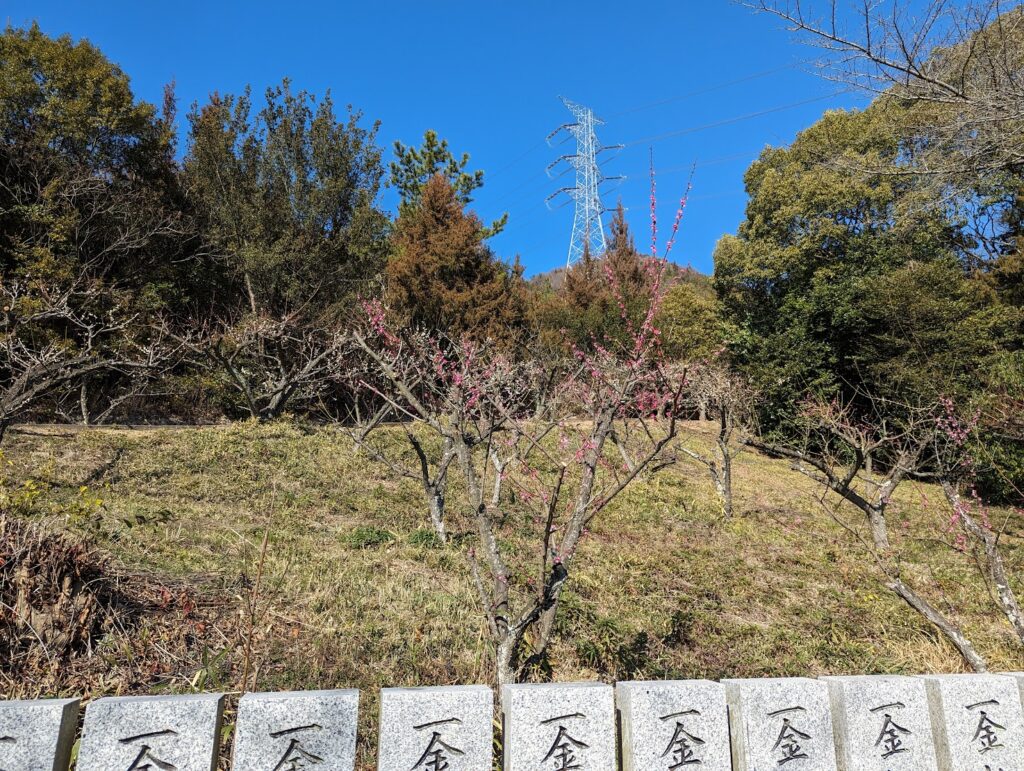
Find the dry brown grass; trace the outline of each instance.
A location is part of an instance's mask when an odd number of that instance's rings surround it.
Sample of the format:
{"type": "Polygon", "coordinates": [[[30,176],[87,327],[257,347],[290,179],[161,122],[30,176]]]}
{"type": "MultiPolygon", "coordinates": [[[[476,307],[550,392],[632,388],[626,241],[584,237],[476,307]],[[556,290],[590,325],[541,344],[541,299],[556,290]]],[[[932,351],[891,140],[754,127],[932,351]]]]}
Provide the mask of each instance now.
{"type": "MultiPolygon", "coordinates": [[[[114,558],[120,569],[197,585],[196,594],[226,604],[220,645],[178,649],[179,662],[166,670],[124,678],[96,675],[89,692],[235,688],[240,679],[262,533],[271,530],[252,644],[255,681],[260,689],[355,687],[363,689],[360,763],[372,767],[377,688],[384,686],[488,682],[491,670],[490,650],[464,559],[467,537],[444,549],[433,543],[417,485],[392,479],[335,430],[282,424],[261,427],[249,424],[174,431],[14,432],[6,446],[8,486],[33,478],[46,492],[20,515],[81,535],[114,558]],[[84,496],[78,486],[92,477],[84,496]]],[[[810,482],[780,462],[744,452],[736,461],[736,518],[722,520],[711,485],[698,467],[682,464],[636,484],[605,512],[584,544],[567,592],[551,657],[552,676],[558,680],[960,671],[963,665],[950,646],[883,587],[853,540],[820,509],[810,482]]],[[[950,550],[936,491],[911,485],[899,491],[892,524],[906,569],[927,595],[960,622],[995,669],[1024,669],[1022,650],[993,604],[970,556],[950,550]]],[[[525,590],[526,568],[533,566],[533,523],[512,503],[503,529],[525,590]]],[[[1003,542],[1009,569],[1017,576],[1024,556],[1019,518],[1003,542]]],[[[467,532],[457,488],[451,498],[453,531],[467,532]]],[[[699,426],[689,426],[684,441],[705,442],[699,426]]],[[[145,658],[135,649],[111,655],[145,658]]]]}

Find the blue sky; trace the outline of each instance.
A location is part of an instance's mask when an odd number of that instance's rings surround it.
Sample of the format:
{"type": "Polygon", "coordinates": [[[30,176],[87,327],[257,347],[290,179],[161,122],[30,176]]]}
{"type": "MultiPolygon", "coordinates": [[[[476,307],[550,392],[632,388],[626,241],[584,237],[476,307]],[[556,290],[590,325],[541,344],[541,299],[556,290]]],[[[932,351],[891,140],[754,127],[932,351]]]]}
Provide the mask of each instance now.
{"type": "MultiPolygon", "coordinates": [[[[743,172],[764,146],[785,144],[829,108],[862,106],[863,96],[844,92],[812,72],[816,50],[798,42],[773,19],[726,0],[699,0],[609,2],[365,0],[361,2],[195,2],[4,0],[5,21],[19,26],[36,19],[47,33],[89,38],[130,75],[137,96],[158,103],[166,81],[176,81],[180,115],[212,91],[235,93],[252,83],[256,94],[285,77],[316,94],[330,89],[337,105],[351,104],[381,122],[380,139],[389,159],[392,140],[418,144],[424,130],[432,127],[487,174],[472,206],[486,222],[508,210],[510,224],[491,244],[507,259],[519,253],[529,275],[564,264],[572,223],[572,205],[549,211],[543,199],[569,179],[548,180],[543,168],[571,145],[549,148],[543,137],[570,117],[558,98],[561,94],[593,108],[606,122],[598,134],[604,144],[627,144],[603,165],[605,175],[627,175],[625,182],[606,184],[604,202],[611,207],[621,198],[640,245],[649,243],[647,155],[652,147],[658,174],[659,218],[666,234],[691,164],[697,162],[693,193],[672,259],[710,273],[714,244],[722,234],[734,231],[744,212],[743,172]]],[[[382,202],[393,212],[396,199],[388,192],[382,202]]]]}

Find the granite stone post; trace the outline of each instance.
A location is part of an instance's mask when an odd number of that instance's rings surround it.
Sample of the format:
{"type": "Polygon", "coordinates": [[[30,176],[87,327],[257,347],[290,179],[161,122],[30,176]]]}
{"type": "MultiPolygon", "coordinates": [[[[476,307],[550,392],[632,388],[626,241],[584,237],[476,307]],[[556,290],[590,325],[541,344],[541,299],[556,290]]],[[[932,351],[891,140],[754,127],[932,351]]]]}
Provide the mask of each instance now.
{"type": "Polygon", "coordinates": [[[734,771],[766,771],[770,769],[789,769],[793,771],[836,771],[837,764],[828,688],[823,682],[807,678],[724,679],[729,709],[734,771]]]}
{"type": "Polygon", "coordinates": [[[501,696],[504,730],[504,771],[556,771],[569,768],[585,771],[616,771],[616,733],[614,707],[614,694],[612,686],[596,683],[520,684],[502,686],[501,696]]]}
{"type": "Polygon", "coordinates": [[[66,771],[70,762],[70,756],[75,737],[79,707],[79,699],[50,699],[46,700],[22,700],[0,701],[0,769],[15,771],[66,771]]]}
{"type": "Polygon", "coordinates": [[[932,733],[926,688],[920,678],[891,676],[821,677],[829,689],[838,759],[839,771],[937,771],[938,767],[932,733]]]}
{"type": "Polygon", "coordinates": [[[246,694],[240,698],[235,734],[233,768],[247,771],[275,771],[282,769],[314,767],[321,771],[352,771],[355,766],[355,758],[359,692],[354,689],[339,690],[255,693],[246,694]]]}
{"type": "Polygon", "coordinates": [[[223,698],[221,694],[101,698],[89,704],[86,712],[76,771],[114,771],[134,769],[189,771],[215,771],[223,698]]]}
{"type": "Polygon", "coordinates": [[[945,771],[1024,771],[1024,723],[1019,686],[1013,677],[988,674],[958,674],[954,675],[926,675],[921,678],[926,684],[939,766],[945,771]]]}
{"type": "Polygon", "coordinates": [[[447,771],[478,771],[492,768],[494,699],[490,686],[468,686],[407,688],[386,688],[381,690],[380,719],[378,734],[378,771],[409,771],[413,769],[443,768],[447,771]]]}
{"type": "Polygon", "coordinates": [[[676,681],[619,682],[615,687],[621,730],[621,754],[623,771],[670,771],[693,767],[702,771],[732,771],[727,708],[724,685],[706,680],[676,681]]]}

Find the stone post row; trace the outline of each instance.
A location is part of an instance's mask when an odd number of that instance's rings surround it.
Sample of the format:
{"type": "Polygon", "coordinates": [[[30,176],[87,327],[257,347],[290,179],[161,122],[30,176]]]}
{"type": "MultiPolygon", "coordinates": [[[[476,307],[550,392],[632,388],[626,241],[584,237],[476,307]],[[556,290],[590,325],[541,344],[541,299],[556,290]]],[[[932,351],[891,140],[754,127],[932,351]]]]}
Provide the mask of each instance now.
{"type": "MultiPolygon", "coordinates": [[[[507,685],[500,690],[504,771],[681,771],[1024,771],[1024,672],[997,675],[855,676],[845,677],[623,682],[614,687],[596,683],[507,685]]],[[[100,698],[88,704],[76,766],[77,771],[215,771],[219,748],[223,695],[100,698]]],[[[240,698],[233,740],[233,768],[239,771],[354,770],[360,692],[351,689],[247,694],[240,698]]],[[[492,768],[494,693],[486,686],[381,689],[377,768],[381,771],[486,771],[492,768]]],[[[0,771],[68,771],[78,718],[78,699],[0,702],[0,771]]]]}

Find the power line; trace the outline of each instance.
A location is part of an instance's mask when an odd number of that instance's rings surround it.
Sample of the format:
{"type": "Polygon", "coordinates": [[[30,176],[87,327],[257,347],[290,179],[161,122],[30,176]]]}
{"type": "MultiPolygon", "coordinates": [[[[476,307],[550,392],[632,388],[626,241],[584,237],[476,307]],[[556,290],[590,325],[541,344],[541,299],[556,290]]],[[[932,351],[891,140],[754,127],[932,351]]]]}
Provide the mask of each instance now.
{"type": "MultiPolygon", "coordinates": [[[[750,158],[759,152],[761,148],[755,148],[746,151],[707,159],[699,159],[693,164],[686,164],[667,168],[657,169],[658,176],[662,177],[681,172],[689,173],[694,166],[698,169],[746,158],[750,158]]],[[[543,211],[550,210],[541,202],[537,202],[521,211],[520,216],[513,215],[505,229],[506,232],[534,219],[543,211]]],[[[629,174],[647,173],[648,168],[627,172],[627,182],[638,178],[629,176],[629,174]]],[[[699,200],[707,195],[690,196],[691,200],[699,200]]],[[[526,197],[522,196],[513,204],[526,197]]],[[[722,194],[715,194],[717,197],[722,194]]]]}
{"type": "Polygon", "coordinates": [[[671,103],[714,92],[743,83],[769,76],[804,64],[807,60],[802,60],[785,65],[748,75],[732,80],[723,82],[675,96],[666,98],[643,105],[625,109],[607,116],[610,118],[621,116],[662,106],[671,103]]]}
{"type": "MultiPolygon", "coordinates": [[[[768,108],[763,110],[710,123],[693,126],[635,140],[625,142],[624,147],[631,147],[639,144],[652,143],[675,137],[699,132],[758,118],[766,115],[784,111],[827,99],[844,94],[849,93],[849,89],[841,89],[833,92],[804,100],[768,108]]],[[[544,171],[540,170],[509,190],[495,201],[494,205],[499,206],[510,198],[513,194],[530,186],[536,180],[545,176],[544,171]]]]}
{"type": "MultiPolygon", "coordinates": [[[[807,59],[794,62],[778,67],[754,73],[731,80],[718,83],[689,92],[642,105],[627,108],[612,114],[608,117],[616,117],[655,108],[663,105],[714,92],[750,81],[760,79],[814,61],[807,59]]],[[[492,180],[496,176],[502,174],[545,145],[545,140],[540,140],[529,147],[520,154],[502,166],[485,174],[492,180]]]]}
{"type": "Polygon", "coordinates": [[[800,101],[787,104],[711,123],[664,133],[631,141],[624,143],[627,147],[642,144],[652,143],[674,137],[729,125],[802,106],[834,97],[849,92],[851,89],[842,89],[827,94],[800,101]]]}

